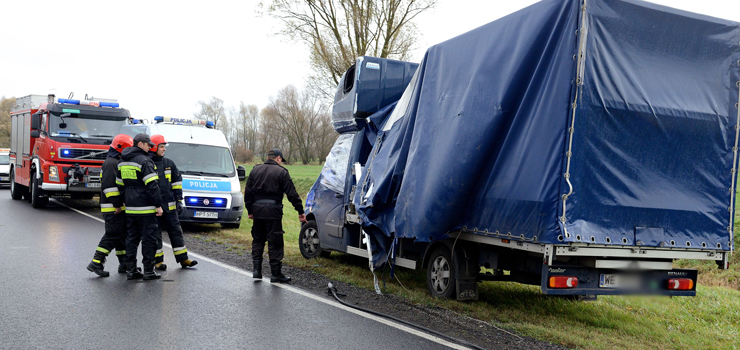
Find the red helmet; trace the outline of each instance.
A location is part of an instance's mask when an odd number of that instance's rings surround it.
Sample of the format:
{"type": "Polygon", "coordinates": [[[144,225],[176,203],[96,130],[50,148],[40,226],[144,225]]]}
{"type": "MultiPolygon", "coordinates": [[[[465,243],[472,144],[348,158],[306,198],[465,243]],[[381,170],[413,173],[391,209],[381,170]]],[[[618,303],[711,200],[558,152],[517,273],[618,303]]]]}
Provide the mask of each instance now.
{"type": "Polygon", "coordinates": [[[150,150],[152,152],[156,152],[159,145],[164,143],[167,147],[167,143],[163,135],[155,134],[156,135],[152,135],[150,139],[151,141],[154,145],[150,150]]]}
{"type": "Polygon", "coordinates": [[[112,148],[113,148],[120,153],[121,152],[122,152],[124,148],[131,147],[133,146],[133,139],[131,136],[124,134],[120,134],[116,136],[115,136],[110,146],[112,148]]]}

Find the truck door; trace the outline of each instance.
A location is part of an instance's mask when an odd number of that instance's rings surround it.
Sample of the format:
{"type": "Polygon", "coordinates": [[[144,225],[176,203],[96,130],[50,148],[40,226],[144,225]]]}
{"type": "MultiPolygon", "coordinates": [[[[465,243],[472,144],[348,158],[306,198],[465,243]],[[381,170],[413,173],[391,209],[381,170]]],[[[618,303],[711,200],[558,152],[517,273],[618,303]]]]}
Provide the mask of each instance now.
{"type": "Polygon", "coordinates": [[[341,134],[328,155],[320,176],[320,187],[316,192],[315,200],[317,205],[314,210],[316,217],[319,230],[320,240],[323,246],[335,248],[339,248],[343,234],[344,218],[344,199],[346,176],[349,163],[349,153],[354,139],[355,133],[341,134]]]}

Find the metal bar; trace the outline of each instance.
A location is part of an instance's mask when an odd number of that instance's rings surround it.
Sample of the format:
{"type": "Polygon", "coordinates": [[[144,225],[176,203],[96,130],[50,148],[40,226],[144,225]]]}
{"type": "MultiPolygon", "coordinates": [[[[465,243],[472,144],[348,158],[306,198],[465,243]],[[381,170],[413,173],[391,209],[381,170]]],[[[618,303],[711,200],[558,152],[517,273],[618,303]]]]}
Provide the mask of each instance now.
{"type": "Polygon", "coordinates": [[[637,258],[682,259],[711,260],[722,260],[723,252],[711,251],[667,250],[636,248],[607,248],[585,247],[574,247],[556,246],[556,255],[563,256],[582,256],[605,257],[622,257],[637,258]]]}

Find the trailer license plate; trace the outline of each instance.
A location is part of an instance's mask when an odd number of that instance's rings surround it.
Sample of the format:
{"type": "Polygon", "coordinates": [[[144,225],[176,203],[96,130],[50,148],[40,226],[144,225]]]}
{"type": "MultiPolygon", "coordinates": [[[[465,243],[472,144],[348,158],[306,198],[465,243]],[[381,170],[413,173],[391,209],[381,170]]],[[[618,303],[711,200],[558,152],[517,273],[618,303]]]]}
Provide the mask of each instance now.
{"type": "Polygon", "coordinates": [[[197,218],[203,218],[214,219],[218,219],[218,212],[211,212],[201,211],[198,211],[194,212],[194,217],[197,218]]]}
{"type": "Polygon", "coordinates": [[[101,186],[101,184],[99,183],[86,183],[86,187],[89,188],[100,188],[101,186]]]}
{"type": "Polygon", "coordinates": [[[640,284],[640,280],[638,276],[633,275],[609,274],[601,274],[599,286],[602,288],[627,288],[631,289],[638,288],[640,284]]]}

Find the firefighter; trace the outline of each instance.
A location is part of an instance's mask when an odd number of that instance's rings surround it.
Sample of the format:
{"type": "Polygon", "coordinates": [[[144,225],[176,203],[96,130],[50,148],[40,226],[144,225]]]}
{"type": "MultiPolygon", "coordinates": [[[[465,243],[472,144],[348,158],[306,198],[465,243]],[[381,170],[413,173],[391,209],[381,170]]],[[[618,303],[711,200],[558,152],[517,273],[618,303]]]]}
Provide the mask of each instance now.
{"type": "Polygon", "coordinates": [[[164,258],[161,229],[165,229],[168,233],[176,261],[184,268],[196,266],[198,261],[188,259],[187,249],[184,242],[183,233],[179,220],[178,214],[181,210],[183,196],[182,191],[182,177],[175,163],[170,159],[164,157],[165,152],[168,145],[163,135],[151,135],[151,140],[154,145],[149,151],[153,161],[156,166],[159,179],[159,186],[162,199],[164,214],[158,218],[159,235],[158,233],[158,248],[155,255],[155,269],[160,270],[166,270],[167,266],[164,263],[164,258]]]}
{"type": "Polygon", "coordinates": [[[253,220],[252,233],[253,240],[252,247],[252,254],[254,270],[253,277],[257,279],[263,278],[261,268],[265,241],[268,241],[269,259],[272,274],[271,282],[287,283],[292,279],[283,275],[281,271],[284,248],[282,221],[282,205],[283,195],[285,193],[299,215],[299,219],[302,223],[306,221],[301,199],[297,192],[287,169],[282,167],[283,155],[279,148],[268,151],[267,161],[263,164],[256,165],[249,174],[245,189],[245,207],[248,212],[248,217],[253,220]]]}
{"type": "Polygon", "coordinates": [[[162,215],[162,200],[159,188],[156,167],[149,156],[148,151],[153,145],[148,134],[140,133],[135,136],[133,140],[134,146],[124,149],[118,167],[118,173],[123,185],[119,184],[119,189],[124,195],[124,202],[126,206],[127,227],[126,250],[127,279],[131,280],[141,278],[145,280],[157,279],[162,276],[154,271],[155,255],[157,248],[157,235],[159,231],[157,223],[157,217],[162,215]],[[136,258],[139,244],[141,242],[143,259],[143,274],[138,271],[136,258]]]}
{"type": "Polygon", "coordinates": [[[123,149],[133,146],[133,139],[128,135],[119,133],[113,140],[108,150],[107,157],[101,168],[101,181],[100,206],[105,222],[105,232],[99,243],[92,260],[86,269],[102,277],[108,277],[110,272],[104,271],[104,264],[109,253],[115,248],[119,262],[118,273],[126,273],[125,259],[126,219],[123,199],[117,186],[122,181],[116,177],[118,165],[123,149]]]}

